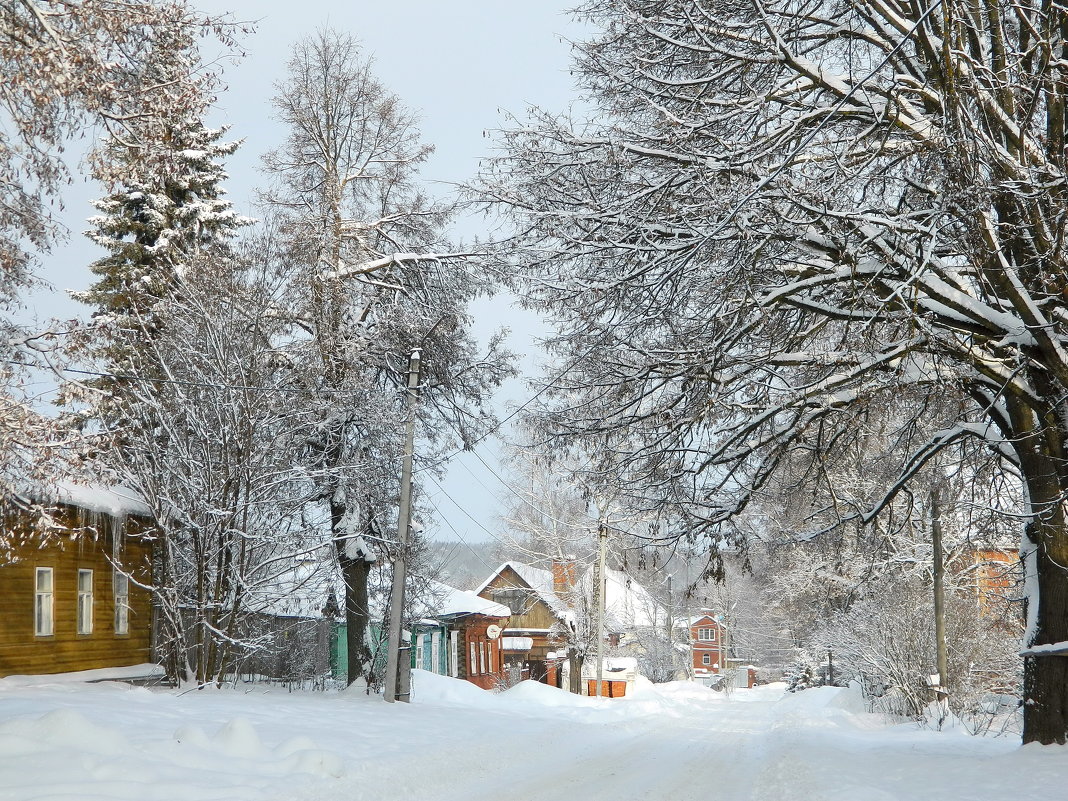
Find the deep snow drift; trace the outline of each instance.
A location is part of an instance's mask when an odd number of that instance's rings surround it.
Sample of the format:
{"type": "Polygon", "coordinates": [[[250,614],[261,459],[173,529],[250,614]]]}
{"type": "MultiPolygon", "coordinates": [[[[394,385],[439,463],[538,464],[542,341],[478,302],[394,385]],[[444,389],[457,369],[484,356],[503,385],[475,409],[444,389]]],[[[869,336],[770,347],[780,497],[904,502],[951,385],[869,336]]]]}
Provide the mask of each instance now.
{"type": "Polygon", "coordinates": [[[962,733],[919,730],[911,725],[890,725],[867,713],[851,691],[822,688],[787,696],[780,685],[736,692],[728,697],[693,684],[641,685],[631,698],[585,699],[529,681],[496,696],[465,683],[416,671],[412,705],[389,705],[360,693],[292,693],[258,684],[240,689],[195,691],[151,690],[111,682],[86,684],[62,676],[0,679],[0,798],[22,801],[155,801],[428,799],[432,801],[500,795],[514,801],[572,798],[593,801],[636,799],[707,799],[779,801],[942,801],[953,799],[1062,799],[1068,796],[1068,748],[1021,746],[1012,738],[973,738],[962,733]]]}

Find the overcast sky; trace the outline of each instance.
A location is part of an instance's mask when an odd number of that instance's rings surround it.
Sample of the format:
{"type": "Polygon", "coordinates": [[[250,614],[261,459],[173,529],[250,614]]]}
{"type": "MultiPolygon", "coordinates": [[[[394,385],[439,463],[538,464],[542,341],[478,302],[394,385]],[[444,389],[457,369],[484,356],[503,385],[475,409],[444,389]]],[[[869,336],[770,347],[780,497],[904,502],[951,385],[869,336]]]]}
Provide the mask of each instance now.
{"type": "MultiPolygon", "coordinates": [[[[243,40],[245,58],[225,66],[226,91],[221,93],[210,125],[229,125],[231,137],[245,140],[242,147],[228,162],[230,197],[241,212],[256,216],[250,202],[262,181],[258,166],[263,152],[279,143],[284,133],[271,117],[270,99],[275,81],[282,79],[291,46],[298,39],[326,26],[354,33],[374,60],[379,79],[421,115],[423,138],[437,149],[421,173],[433,192],[448,193],[450,184],[470,179],[492,144],[492,131],[506,123],[505,112],[521,116],[530,104],[561,112],[573,101],[569,39],[579,38],[581,32],[564,9],[572,4],[555,0],[516,2],[509,0],[352,0],[343,4],[321,0],[200,0],[199,7],[210,14],[232,13],[235,19],[255,22],[256,32],[243,40]]],[[[475,455],[459,456],[441,490],[431,480],[423,483],[441,517],[431,534],[442,539],[485,540],[498,528],[496,497],[508,492],[475,455]]],[[[83,316],[85,310],[67,300],[63,289],[87,287],[91,277],[86,266],[98,255],[80,233],[91,210],[87,200],[100,194],[98,188],[77,181],[66,198],[66,219],[73,232],[70,243],[56,253],[44,273],[55,289],[31,295],[29,314],[37,318],[83,316]]],[[[537,321],[500,298],[480,303],[473,310],[480,337],[503,325],[513,329],[510,347],[525,354],[523,368],[530,374],[537,356],[531,342],[541,329],[537,321]]],[[[501,408],[523,402],[531,393],[521,381],[514,381],[500,395],[501,408]]],[[[466,238],[487,233],[478,218],[466,218],[458,221],[453,234],[466,238]]],[[[477,450],[483,460],[499,471],[497,444],[488,442],[477,450]]]]}

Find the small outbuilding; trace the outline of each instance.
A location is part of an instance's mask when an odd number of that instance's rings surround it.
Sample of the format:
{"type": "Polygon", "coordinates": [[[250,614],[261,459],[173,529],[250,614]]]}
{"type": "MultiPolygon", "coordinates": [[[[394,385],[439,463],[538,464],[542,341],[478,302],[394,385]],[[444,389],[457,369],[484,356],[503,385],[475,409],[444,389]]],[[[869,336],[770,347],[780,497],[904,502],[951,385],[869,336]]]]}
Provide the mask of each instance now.
{"type": "MultiPolygon", "coordinates": [[[[632,657],[609,657],[603,659],[600,697],[616,698],[623,697],[633,690],[638,674],[638,666],[637,659],[632,657]]],[[[587,659],[583,665],[582,671],[584,690],[584,694],[591,696],[598,696],[597,685],[597,671],[596,660],[587,659]]]]}

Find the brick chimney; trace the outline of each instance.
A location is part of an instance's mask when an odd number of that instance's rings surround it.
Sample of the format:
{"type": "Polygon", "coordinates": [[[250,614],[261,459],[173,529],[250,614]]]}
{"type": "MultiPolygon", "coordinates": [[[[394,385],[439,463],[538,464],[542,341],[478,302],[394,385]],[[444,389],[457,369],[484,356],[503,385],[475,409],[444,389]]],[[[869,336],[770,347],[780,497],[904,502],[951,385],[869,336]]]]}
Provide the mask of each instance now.
{"type": "Polygon", "coordinates": [[[551,566],[553,581],[553,592],[562,598],[566,597],[574,588],[577,578],[577,566],[573,557],[565,557],[559,560],[554,559],[551,566]]]}

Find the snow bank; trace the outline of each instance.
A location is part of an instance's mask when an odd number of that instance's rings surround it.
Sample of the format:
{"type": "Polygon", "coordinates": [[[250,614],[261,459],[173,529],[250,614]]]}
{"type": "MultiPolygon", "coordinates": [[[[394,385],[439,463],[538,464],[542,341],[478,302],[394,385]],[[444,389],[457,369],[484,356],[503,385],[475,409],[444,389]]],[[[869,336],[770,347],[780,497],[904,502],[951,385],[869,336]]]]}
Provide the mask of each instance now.
{"type": "Polygon", "coordinates": [[[603,699],[591,698],[573,694],[568,691],[531,680],[526,680],[502,692],[499,697],[501,702],[509,706],[518,706],[527,707],[536,706],[544,708],[587,708],[599,706],[603,699]]]}
{"type": "Polygon", "coordinates": [[[470,682],[436,674],[415,668],[412,672],[411,699],[413,703],[426,703],[442,705],[459,705],[480,708],[492,708],[495,703],[494,694],[478,687],[470,682]]]}
{"type": "Polygon", "coordinates": [[[584,698],[529,681],[497,695],[461,681],[415,670],[413,704],[384,704],[380,697],[349,693],[307,693],[260,685],[189,692],[69,681],[49,684],[0,683],[0,799],[15,801],[209,801],[271,801],[424,798],[453,801],[484,795],[487,787],[504,787],[518,801],[558,796],[594,801],[686,801],[714,797],[784,801],[959,801],[988,798],[1046,801],[1061,797],[1068,782],[1068,747],[1019,746],[1015,738],[977,738],[884,723],[858,711],[856,689],[820,688],[787,695],[781,685],[721,694],[685,681],[655,686],[643,680],[623,699],[584,698]]]}
{"type": "Polygon", "coordinates": [[[16,674],[0,678],[0,691],[9,688],[110,681],[128,681],[136,679],[159,679],[165,677],[165,670],[160,666],[150,662],[136,665],[112,668],[106,668],[55,674],[23,675],[16,674]]]}
{"type": "Polygon", "coordinates": [[[118,732],[95,724],[79,712],[68,709],[57,709],[37,718],[20,718],[0,723],[0,755],[7,759],[18,756],[46,751],[57,750],[119,756],[130,751],[131,745],[127,738],[118,732]]]}

